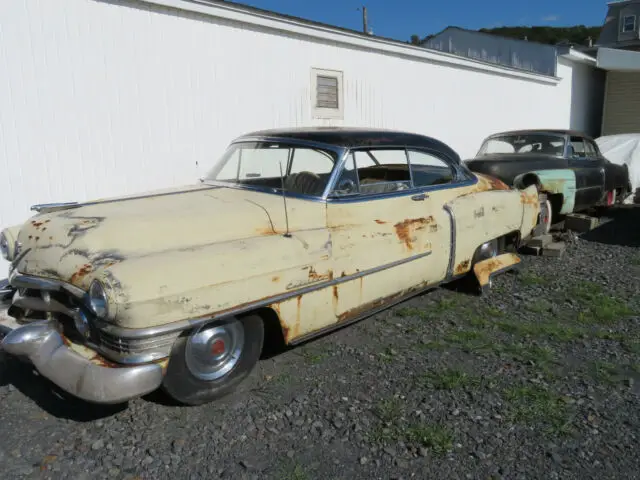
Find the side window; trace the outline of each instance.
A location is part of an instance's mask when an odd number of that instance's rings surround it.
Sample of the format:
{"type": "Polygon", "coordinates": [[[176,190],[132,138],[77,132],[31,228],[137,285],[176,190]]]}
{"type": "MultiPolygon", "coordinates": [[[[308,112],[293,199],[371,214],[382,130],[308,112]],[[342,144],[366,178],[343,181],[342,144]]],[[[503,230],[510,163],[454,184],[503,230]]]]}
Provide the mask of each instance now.
{"type": "Polygon", "coordinates": [[[360,194],[364,195],[395,192],[410,189],[410,176],[407,155],[404,149],[367,149],[353,151],[349,156],[332,193],[337,196],[360,194]]]}
{"type": "Polygon", "coordinates": [[[364,151],[360,151],[356,153],[356,168],[358,177],[361,194],[374,194],[391,192],[403,190],[410,188],[410,179],[409,166],[406,153],[404,149],[372,149],[364,151]],[[357,153],[364,153],[373,164],[372,165],[361,157],[357,153]]]}
{"type": "Polygon", "coordinates": [[[585,142],[587,158],[596,159],[598,155],[597,156],[597,151],[592,141],[586,140],[585,142]]]}
{"type": "Polygon", "coordinates": [[[294,149],[290,174],[299,173],[305,171],[321,175],[328,175],[331,171],[334,165],[332,158],[323,152],[306,148],[299,149],[294,149]]]}
{"type": "Polygon", "coordinates": [[[572,158],[577,159],[585,159],[586,157],[585,144],[583,138],[579,137],[571,137],[570,142],[569,154],[572,158]]]}
{"type": "Polygon", "coordinates": [[[421,187],[451,183],[454,178],[454,170],[448,163],[432,154],[420,151],[410,150],[408,152],[413,183],[414,187],[421,187]]]}

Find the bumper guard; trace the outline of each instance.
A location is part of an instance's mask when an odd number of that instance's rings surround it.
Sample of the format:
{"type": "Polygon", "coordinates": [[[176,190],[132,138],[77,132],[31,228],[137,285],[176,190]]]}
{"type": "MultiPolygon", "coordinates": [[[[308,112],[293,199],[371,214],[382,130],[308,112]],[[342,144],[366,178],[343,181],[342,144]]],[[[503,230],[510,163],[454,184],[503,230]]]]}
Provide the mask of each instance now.
{"type": "Polygon", "coordinates": [[[26,325],[18,325],[0,302],[0,338],[4,337],[0,345],[0,349],[19,358],[27,359],[39,373],[67,392],[86,401],[103,404],[117,404],[152,392],[160,386],[164,375],[162,364],[157,363],[129,366],[108,363],[94,352],[80,345],[72,344],[60,335],[53,322],[45,320],[32,322],[26,325]]]}

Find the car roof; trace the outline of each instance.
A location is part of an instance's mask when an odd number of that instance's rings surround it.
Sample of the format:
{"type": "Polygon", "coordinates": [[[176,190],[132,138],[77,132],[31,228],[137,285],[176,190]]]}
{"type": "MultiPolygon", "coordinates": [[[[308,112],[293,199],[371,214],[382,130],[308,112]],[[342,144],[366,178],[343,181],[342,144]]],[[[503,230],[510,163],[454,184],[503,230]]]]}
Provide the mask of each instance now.
{"type": "Polygon", "coordinates": [[[458,155],[453,149],[443,142],[432,137],[420,134],[396,130],[377,128],[339,127],[300,127],[298,128],[270,129],[251,132],[238,137],[235,141],[247,140],[258,137],[280,138],[314,142],[338,147],[351,148],[361,147],[408,146],[428,148],[444,151],[455,159],[459,159],[458,155]]]}
{"type": "Polygon", "coordinates": [[[583,131],[567,129],[524,129],[522,130],[516,130],[500,132],[495,133],[486,138],[501,135],[515,135],[538,134],[549,134],[577,136],[583,137],[590,140],[594,139],[583,131]]]}

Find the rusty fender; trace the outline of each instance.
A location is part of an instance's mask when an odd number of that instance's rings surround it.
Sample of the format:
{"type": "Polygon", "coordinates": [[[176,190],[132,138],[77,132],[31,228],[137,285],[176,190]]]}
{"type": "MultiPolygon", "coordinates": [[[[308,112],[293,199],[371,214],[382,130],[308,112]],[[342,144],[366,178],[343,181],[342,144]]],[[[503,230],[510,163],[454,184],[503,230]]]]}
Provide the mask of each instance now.
{"type": "Polygon", "coordinates": [[[473,270],[479,284],[481,292],[486,292],[491,286],[492,277],[496,275],[518,267],[521,261],[517,255],[510,253],[506,253],[479,262],[474,265],[473,270]]]}

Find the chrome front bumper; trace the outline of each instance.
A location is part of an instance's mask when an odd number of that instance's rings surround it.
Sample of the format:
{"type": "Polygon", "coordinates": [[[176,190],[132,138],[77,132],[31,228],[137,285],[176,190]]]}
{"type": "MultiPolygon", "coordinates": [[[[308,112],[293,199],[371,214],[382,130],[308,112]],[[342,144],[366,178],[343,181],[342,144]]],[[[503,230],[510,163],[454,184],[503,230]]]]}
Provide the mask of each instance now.
{"type": "Polygon", "coordinates": [[[81,345],[71,343],[59,333],[53,321],[41,320],[20,326],[7,312],[8,305],[0,303],[0,338],[4,336],[0,345],[0,349],[12,355],[28,360],[39,373],[67,392],[86,401],[104,404],[117,404],[149,393],[157,389],[161,384],[164,374],[162,363],[150,363],[141,365],[127,366],[110,363],[91,350],[81,345]]]}

